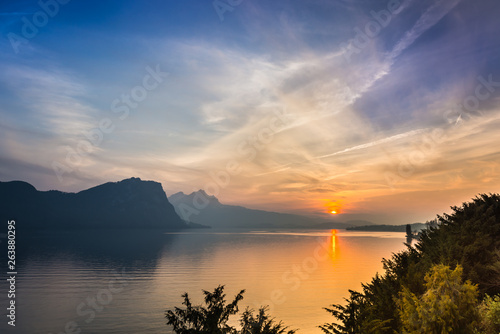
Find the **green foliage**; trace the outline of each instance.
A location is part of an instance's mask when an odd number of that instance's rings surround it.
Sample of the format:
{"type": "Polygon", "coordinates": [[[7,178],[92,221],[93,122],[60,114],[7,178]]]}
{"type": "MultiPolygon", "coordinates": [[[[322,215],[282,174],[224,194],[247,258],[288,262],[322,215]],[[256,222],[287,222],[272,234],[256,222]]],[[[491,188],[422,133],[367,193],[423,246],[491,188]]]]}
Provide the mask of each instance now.
{"type": "Polygon", "coordinates": [[[294,334],[295,330],[290,330],[280,322],[276,323],[275,320],[266,314],[267,307],[261,307],[255,316],[253,311],[247,308],[241,317],[240,322],[242,329],[239,331],[235,328],[228,325],[229,316],[239,313],[238,304],[243,298],[244,289],[239,292],[231,303],[227,304],[223,291],[225,286],[218,286],[213,292],[203,291],[205,296],[204,300],[205,306],[198,305],[193,306],[187,293],[182,295],[184,308],[175,307],[174,310],[167,310],[165,316],[168,320],[167,324],[172,326],[175,333],[180,334],[294,334]]]}
{"type": "Polygon", "coordinates": [[[421,270],[427,271],[432,264],[441,263],[452,265],[459,264],[463,266],[465,277],[478,284],[480,293],[488,292],[495,294],[500,293],[499,267],[500,268],[499,258],[497,253],[500,248],[500,198],[499,195],[480,195],[471,202],[465,203],[460,207],[452,207],[454,214],[438,216],[439,228],[424,231],[421,240],[415,247],[422,253],[422,260],[419,264],[421,270]]]}
{"type": "Polygon", "coordinates": [[[332,333],[338,334],[343,333],[355,334],[356,333],[361,333],[360,327],[365,300],[363,295],[355,291],[349,290],[351,297],[345,300],[348,302],[345,306],[341,305],[332,305],[331,308],[326,308],[324,309],[342,322],[342,324],[332,323],[319,326],[324,332],[329,334],[332,333]]]}
{"type": "Polygon", "coordinates": [[[404,319],[398,309],[399,292],[404,291],[415,296],[419,302],[428,289],[425,277],[435,265],[440,264],[454,268],[460,265],[463,269],[462,278],[476,285],[480,296],[486,293],[495,294],[500,293],[500,196],[496,194],[486,195],[482,194],[460,207],[452,207],[454,213],[441,215],[435,220],[427,223],[428,228],[422,231],[419,241],[413,246],[408,245],[407,249],[392,256],[392,259],[383,259],[384,273],[374,277],[370,283],[364,284],[362,292],[351,291],[345,305],[333,305],[327,309],[339,322],[320,326],[325,333],[402,333],[404,319]]]}
{"type": "Polygon", "coordinates": [[[223,292],[224,286],[218,286],[213,293],[203,290],[205,296],[204,301],[206,306],[193,306],[189,298],[187,293],[183,294],[185,309],[175,307],[174,310],[168,310],[165,315],[168,320],[167,324],[173,326],[173,330],[179,334],[219,334],[234,333],[235,329],[227,325],[228,317],[239,312],[238,304],[243,298],[244,289],[237,294],[232,302],[226,305],[225,296],[223,292]]]}
{"type": "Polygon", "coordinates": [[[451,270],[450,267],[442,265],[434,265],[425,277],[425,285],[427,290],[422,296],[418,297],[405,287],[402,289],[398,303],[400,307],[400,313],[402,321],[403,333],[415,334],[420,333],[472,333],[477,324],[478,314],[476,309],[477,301],[477,287],[469,282],[462,283],[462,274],[463,270],[461,266],[457,266],[455,270],[451,270]]]}
{"type": "Polygon", "coordinates": [[[480,327],[483,334],[496,334],[500,333],[500,295],[493,297],[486,295],[485,298],[479,307],[479,313],[481,318],[480,323],[480,327]]]}
{"type": "Polygon", "coordinates": [[[242,315],[240,322],[242,328],[238,333],[245,334],[293,334],[297,331],[293,330],[288,330],[287,332],[288,327],[284,326],[281,321],[279,323],[275,323],[274,319],[270,318],[266,313],[268,309],[267,307],[261,307],[254,317],[253,311],[247,308],[245,312],[242,315]]]}

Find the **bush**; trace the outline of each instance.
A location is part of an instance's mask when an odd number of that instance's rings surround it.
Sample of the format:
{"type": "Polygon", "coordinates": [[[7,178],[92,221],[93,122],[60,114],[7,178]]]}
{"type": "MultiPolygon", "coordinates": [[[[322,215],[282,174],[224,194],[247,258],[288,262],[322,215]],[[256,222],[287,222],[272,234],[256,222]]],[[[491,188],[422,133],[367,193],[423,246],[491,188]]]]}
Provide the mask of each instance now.
{"type": "Polygon", "coordinates": [[[451,270],[450,267],[443,265],[434,265],[425,277],[425,285],[427,289],[423,295],[419,297],[412,293],[406,288],[402,289],[398,303],[400,307],[399,311],[403,326],[403,333],[472,333],[474,329],[477,325],[478,315],[476,308],[477,302],[477,287],[469,282],[462,283],[462,274],[463,270],[461,266],[457,266],[455,270],[451,270]]]}
{"type": "Polygon", "coordinates": [[[480,327],[484,334],[496,334],[500,333],[500,294],[492,298],[487,294],[479,307],[480,321],[480,327]]]}
{"type": "Polygon", "coordinates": [[[228,325],[229,316],[237,314],[239,310],[237,305],[243,298],[244,289],[237,294],[232,302],[228,304],[225,299],[224,286],[220,285],[213,292],[203,291],[205,296],[204,300],[205,306],[199,305],[193,306],[187,293],[182,295],[184,308],[175,307],[174,310],[167,310],[165,316],[168,320],[167,325],[171,325],[175,333],[180,334],[285,334],[294,334],[295,330],[289,330],[280,322],[276,323],[275,320],[266,314],[267,307],[261,307],[256,315],[253,314],[253,310],[247,308],[241,317],[240,322],[242,329],[238,330],[228,325]]]}

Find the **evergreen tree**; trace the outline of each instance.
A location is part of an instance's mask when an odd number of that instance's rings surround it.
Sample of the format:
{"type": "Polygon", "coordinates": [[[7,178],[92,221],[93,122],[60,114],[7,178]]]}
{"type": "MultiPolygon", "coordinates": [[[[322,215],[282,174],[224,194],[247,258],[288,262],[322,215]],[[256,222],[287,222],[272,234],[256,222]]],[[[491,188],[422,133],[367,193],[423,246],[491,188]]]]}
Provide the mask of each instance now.
{"type": "Polygon", "coordinates": [[[237,314],[239,310],[237,305],[243,298],[244,289],[239,292],[231,303],[227,304],[223,291],[225,286],[218,286],[213,292],[203,291],[205,296],[204,300],[205,306],[200,305],[194,306],[191,302],[187,293],[182,295],[184,308],[175,307],[174,310],[167,310],[165,315],[168,320],[167,325],[171,325],[175,333],[180,334],[294,334],[296,330],[289,330],[281,321],[277,322],[266,313],[268,309],[267,307],[261,307],[255,316],[253,311],[247,308],[241,316],[240,323],[242,328],[239,330],[228,325],[229,316],[237,314]]]}
{"type": "Polygon", "coordinates": [[[261,307],[258,311],[254,317],[253,311],[247,308],[245,312],[242,315],[240,322],[242,329],[238,333],[245,334],[293,334],[297,331],[293,330],[288,330],[287,332],[288,327],[284,326],[281,321],[277,323],[265,313],[268,311],[268,307],[261,307]]]}
{"type": "Polygon", "coordinates": [[[168,310],[165,315],[168,320],[167,324],[173,326],[173,330],[178,334],[222,334],[235,333],[236,329],[226,324],[230,316],[239,312],[238,304],[243,298],[244,289],[237,294],[232,302],[226,305],[225,295],[223,292],[224,286],[220,285],[213,292],[203,291],[205,296],[204,301],[206,306],[193,306],[187,293],[183,294],[185,309],[175,307],[174,310],[168,310]]]}

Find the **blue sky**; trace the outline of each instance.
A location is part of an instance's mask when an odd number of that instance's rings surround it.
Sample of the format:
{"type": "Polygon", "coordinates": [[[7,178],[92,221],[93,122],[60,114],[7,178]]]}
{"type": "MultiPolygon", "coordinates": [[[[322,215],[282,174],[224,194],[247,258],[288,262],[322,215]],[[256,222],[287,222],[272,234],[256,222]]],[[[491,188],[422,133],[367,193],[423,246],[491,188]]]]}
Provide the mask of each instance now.
{"type": "Polygon", "coordinates": [[[167,194],[208,188],[224,202],[277,211],[324,215],[333,208],[343,213],[344,219],[363,218],[379,222],[401,223],[424,220],[482,192],[499,192],[499,139],[500,43],[498,38],[500,3],[492,0],[378,1],[153,1],[73,1],[44,1],[48,15],[37,1],[13,1],[0,4],[0,101],[0,181],[25,180],[42,190],[54,189],[76,191],[101,183],[136,176],[161,182],[167,194]],[[219,14],[214,3],[228,10],[219,14]]]}

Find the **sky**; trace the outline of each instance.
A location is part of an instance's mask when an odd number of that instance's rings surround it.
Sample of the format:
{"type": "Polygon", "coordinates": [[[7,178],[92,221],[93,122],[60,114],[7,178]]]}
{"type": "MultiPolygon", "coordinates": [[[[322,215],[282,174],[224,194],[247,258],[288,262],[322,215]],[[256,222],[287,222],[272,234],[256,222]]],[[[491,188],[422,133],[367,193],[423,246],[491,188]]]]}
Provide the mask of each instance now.
{"type": "Polygon", "coordinates": [[[500,38],[500,3],[495,0],[376,0],[312,0],[266,1],[234,0],[198,1],[141,1],[21,0],[0,3],[0,181],[24,180],[41,190],[79,191],[105,182],[134,177],[161,182],[167,195],[204,189],[224,203],[259,209],[327,217],[336,210],[335,220],[366,219],[377,223],[396,224],[426,221],[481,193],[500,192],[500,38]]]}

